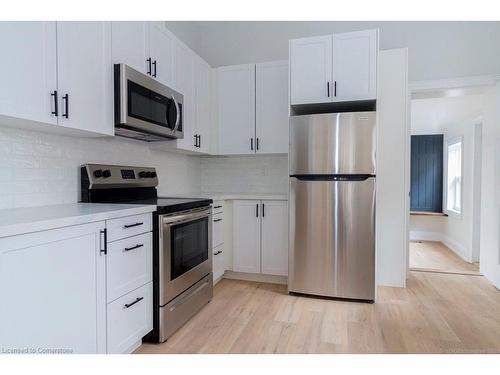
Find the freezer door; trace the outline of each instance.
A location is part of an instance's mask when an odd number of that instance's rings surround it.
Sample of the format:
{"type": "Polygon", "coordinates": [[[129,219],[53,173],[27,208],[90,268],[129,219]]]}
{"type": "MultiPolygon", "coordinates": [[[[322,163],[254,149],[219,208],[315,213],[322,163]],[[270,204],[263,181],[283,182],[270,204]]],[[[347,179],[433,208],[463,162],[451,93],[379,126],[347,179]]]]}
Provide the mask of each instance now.
{"type": "Polygon", "coordinates": [[[290,175],[323,174],[375,174],[376,112],[357,112],[355,113],[339,113],[298,116],[290,117],[290,148],[289,152],[290,164],[290,175]]]}
{"type": "Polygon", "coordinates": [[[289,291],[293,292],[324,296],[368,300],[373,300],[375,295],[375,178],[370,178],[360,181],[306,181],[291,177],[290,182],[290,240],[289,273],[289,291]]]}

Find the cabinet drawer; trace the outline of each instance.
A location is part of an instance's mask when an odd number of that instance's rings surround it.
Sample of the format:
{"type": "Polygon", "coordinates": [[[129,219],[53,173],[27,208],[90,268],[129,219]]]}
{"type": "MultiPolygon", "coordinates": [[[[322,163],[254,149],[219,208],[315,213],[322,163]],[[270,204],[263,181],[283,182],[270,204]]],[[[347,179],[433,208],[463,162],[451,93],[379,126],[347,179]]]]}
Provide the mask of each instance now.
{"type": "Polygon", "coordinates": [[[212,248],[214,248],[220,245],[224,242],[223,231],[224,222],[223,221],[223,213],[218,213],[220,214],[216,214],[212,215],[212,248]]]}
{"type": "Polygon", "coordinates": [[[152,283],[149,283],[137,289],[107,305],[107,353],[125,353],[129,352],[131,347],[144,336],[153,328],[152,299],[152,283]]]}
{"type": "Polygon", "coordinates": [[[222,213],[223,211],[224,206],[223,203],[225,203],[221,200],[217,201],[214,201],[212,205],[213,210],[213,214],[222,213]]]}
{"type": "Polygon", "coordinates": [[[152,215],[149,213],[145,213],[147,214],[136,215],[113,219],[107,220],[106,224],[107,232],[107,238],[108,242],[110,242],[124,238],[134,236],[143,233],[148,232],[152,230],[152,215]]]}
{"type": "Polygon", "coordinates": [[[123,295],[151,281],[152,281],[152,233],[148,232],[143,234],[116,241],[108,245],[107,264],[107,301],[110,302],[123,295]]]}

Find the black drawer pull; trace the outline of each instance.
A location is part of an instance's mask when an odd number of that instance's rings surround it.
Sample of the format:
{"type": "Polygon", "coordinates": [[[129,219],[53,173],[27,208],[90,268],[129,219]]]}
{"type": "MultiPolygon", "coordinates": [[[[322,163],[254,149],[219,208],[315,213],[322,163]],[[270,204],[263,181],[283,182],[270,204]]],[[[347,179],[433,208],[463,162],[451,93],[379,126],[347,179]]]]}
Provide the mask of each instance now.
{"type": "Polygon", "coordinates": [[[136,223],[122,226],[125,228],[123,229],[126,229],[142,225],[144,224],[143,222],[140,222],[136,223]]]}
{"type": "Polygon", "coordinates": [[[217,252],[213,254],[215,256],[220,254],[224,251],[221,250],[217,251],[217,252]]]}
{"type": "Polygon", "coordinates": [[[215,219],[213,221],[215,222],[219,222],[223,220],[221,219],[215,219]]]}
{"type": "Polygon", "coordinates": [[[134,302],[127,304],[124,305],[125,308],[129,308],[139,302],[145,298],[143,297],[138,297],[134,302]]]}
{"type": "Polygon", "coordinates": [[[124,248],[124,251],[130,251],[144,246],[144,244],[138,244],[134,246],[129,248],[124,248]]]}
{"type": "Polygon", "coordinates": [[[218,206],[214,206],[214,209],[222,208],[222,206],[220,205],[218,206]]]}

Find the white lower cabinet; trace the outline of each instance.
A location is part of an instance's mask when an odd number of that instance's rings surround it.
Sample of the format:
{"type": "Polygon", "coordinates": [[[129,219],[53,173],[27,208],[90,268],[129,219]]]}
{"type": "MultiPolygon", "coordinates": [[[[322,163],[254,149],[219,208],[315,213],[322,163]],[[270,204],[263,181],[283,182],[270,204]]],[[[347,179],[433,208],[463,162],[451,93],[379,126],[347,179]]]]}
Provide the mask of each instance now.
{"type": "Polygon", "coordinates": [[[286,201],[272,200],[235,200],[233,204],[233,272],[259,273],[283,276],[287,275],[288,249],[288,210],[286,201]]]}
{"type": "Polygon", "coordinates": [[[214,283],[218,282],[220,278],[224,275],[225,269],[225,257],[224,246],[222,245],[217,246],[219,247],[213,248],[213,279],[214,283]]]}
{"type": "Polygon", "coordinates": [[[107,352],[115,354],[126,353],[131,352],[142,338],[152,329],[153,321],[152,309],[153,305],[152,298],[152,282],[130,292],[107,305],[107,352]]]}
{"type": "Polygon", "coordinates": [[[29,348],[40,354],[53,347],[73,353],[106,353],[106,341],[105,256],[101,251],[100,232],[106,226],[104,221],[3,238],[0,239],[0,293],[2,300],[0,311],[0,348],[29,348]]]}
{"type": "Polygon", "coordinates": [[[261,270],[263,274],[286,276],[288,275],[288,210],[287,201],[273,201],[262,201],[261,240],[261,270]]]}

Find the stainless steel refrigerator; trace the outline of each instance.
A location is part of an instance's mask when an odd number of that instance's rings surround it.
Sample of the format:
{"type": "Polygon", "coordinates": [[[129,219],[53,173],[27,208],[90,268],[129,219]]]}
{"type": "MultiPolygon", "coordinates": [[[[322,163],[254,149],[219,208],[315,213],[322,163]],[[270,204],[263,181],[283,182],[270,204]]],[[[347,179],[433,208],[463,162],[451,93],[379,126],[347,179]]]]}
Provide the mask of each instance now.
{"type": "Polygon", "coordinates": [[[322,296],[374,301],[375,295],[375,172],[376,112],[356,112],[352,113],[336,113],[296,116],[290,118],[289,182],[290,196],[290,215],[289,292],[322,296]]]}

